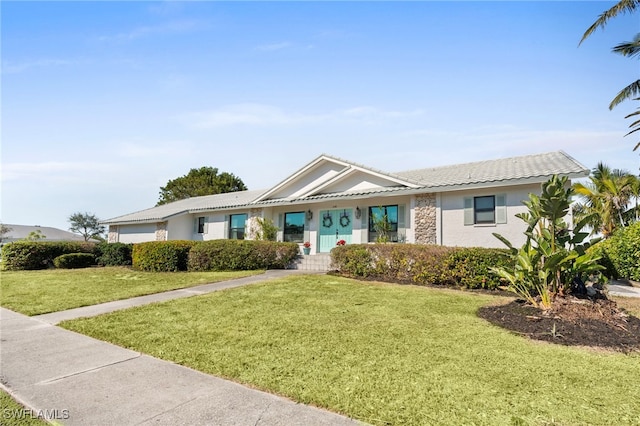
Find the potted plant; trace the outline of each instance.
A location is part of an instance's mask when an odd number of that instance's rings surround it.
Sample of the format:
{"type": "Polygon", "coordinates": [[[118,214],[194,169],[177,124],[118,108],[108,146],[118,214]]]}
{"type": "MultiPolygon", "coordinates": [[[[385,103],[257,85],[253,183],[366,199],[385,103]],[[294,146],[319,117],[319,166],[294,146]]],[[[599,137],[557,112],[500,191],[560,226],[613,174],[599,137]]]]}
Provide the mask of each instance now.
{"type": "Polygon", "coordinates": [[[311,243],[308,241],[307,241],[303,243],[303,251],[304,255],[309,255],[310,253],[311,243]]]}

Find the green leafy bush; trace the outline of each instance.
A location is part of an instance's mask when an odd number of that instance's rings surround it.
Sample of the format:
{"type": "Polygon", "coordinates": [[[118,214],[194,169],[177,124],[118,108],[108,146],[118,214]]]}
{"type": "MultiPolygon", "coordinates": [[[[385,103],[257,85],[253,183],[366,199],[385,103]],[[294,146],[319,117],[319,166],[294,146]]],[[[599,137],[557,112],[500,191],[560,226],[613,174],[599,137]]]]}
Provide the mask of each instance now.
{"type": "Polygon", "coordinates": [[[128,266],[132,265],[132,256],[133,244],[127,244],[118,242],[114,243],[109,243],[103,242],[96,245],[94,254],[96,255],[98,265],[103,266],[128,266]]]}
{"type": "Polygon", "coordinates": [[[35,270],[53,267],[53,262],[56,257],[66,254],[75,253],[92,253],[96,243],[82,242],[55,242],[33,241],[16,241],[2,246],[2,260],[3,268],[7,270],[35,270]]]}
{"type": "Polygon", "coordinates": [[[56,268],[63,269],[71,269],[86,268],[95,265],[96,258],[93,254],[89,253],[71,253],[59,256],[54,259],[53,263],[56,268]]]}
{"type": "Polygon", "coordinates": [[[174,241],[165,241],[138,243],[133,246],[132,255],[132,264],[134,269],[143,271],[158,272],[166,272],[187,271],[188,255],[191,248],[200,243],[195,241],[179,240],[174,241]]]}
{"type": "Polygon", "coordinates": [[[612,278],[619,278],[630,279],[640,281],[640,222],[636,222],[627,227],[617,230],[612,237],[596,244],[591,248],[602,257],[601,263],[606,269],[606,274],[612,278]]]}
{"type": "Polygon", "coordinates": [[[295,243],[289,243],[266,241],[240,240],[213,240],[203,242],[193,247],[189,254],[188,269],[192,271],[214,271],[237,270],[273,269],[284,269],[299,255],[299,246],[295,243]]]}
{"type": "Polygon", "coordinates": [[[472,289],[482,288],[483,289],[496,289],[501,283],[499,277],[489,270],[493,267],[503,267],[509,265],[511,262],[508,249],[496,249],[472,247],[473,248],[455,248],[449,255],[446,261],[456,283],[461,286],[472,289]]]}
{"type": "Polygon", "coordinates": [[[452,285],[470,288],[497,288],[499,279],[488,271],[490,267],[508,263],[507,250],[476,248],[456,248],[433,245],[398,244],[351,244],[334,248],[331,252],[332,266],[342,274],[350,276],[368,278],[391,282],[439,285],[452,285]]]}

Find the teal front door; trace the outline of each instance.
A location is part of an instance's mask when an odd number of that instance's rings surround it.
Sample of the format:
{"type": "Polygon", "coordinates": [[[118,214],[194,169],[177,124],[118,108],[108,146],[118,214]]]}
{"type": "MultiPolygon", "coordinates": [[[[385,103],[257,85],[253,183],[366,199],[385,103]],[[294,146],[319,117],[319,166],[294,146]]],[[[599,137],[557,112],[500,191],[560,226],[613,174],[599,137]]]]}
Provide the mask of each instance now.
{"type": "Polygon", "coordinates": [[[351,242],[353,219],[352,209],[339,209],[337,210],[328,210],[320,211],[319,224],[319,251],[324,253],[329,252],[332,248],[336,246],[337,241],[344,240],[347,244],[351,242]]]}

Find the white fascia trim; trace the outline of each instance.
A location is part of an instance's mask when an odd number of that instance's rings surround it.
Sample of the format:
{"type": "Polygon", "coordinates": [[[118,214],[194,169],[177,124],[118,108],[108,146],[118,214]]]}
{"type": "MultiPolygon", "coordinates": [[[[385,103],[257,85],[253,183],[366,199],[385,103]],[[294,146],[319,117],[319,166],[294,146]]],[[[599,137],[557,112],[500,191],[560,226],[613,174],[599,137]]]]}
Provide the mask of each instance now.
{"type": "Polygon", "coordinates": [[[252,203],[257,203],[264,200],[274,193],[283,188],[302,175],[319,164],[320,162],[325,161],[332,162],[344,166],[348,166],[348,164],[329,157],[323,154],[318,157],[317,158],[301,168],[285,179],[252,201],[252,203]]]}

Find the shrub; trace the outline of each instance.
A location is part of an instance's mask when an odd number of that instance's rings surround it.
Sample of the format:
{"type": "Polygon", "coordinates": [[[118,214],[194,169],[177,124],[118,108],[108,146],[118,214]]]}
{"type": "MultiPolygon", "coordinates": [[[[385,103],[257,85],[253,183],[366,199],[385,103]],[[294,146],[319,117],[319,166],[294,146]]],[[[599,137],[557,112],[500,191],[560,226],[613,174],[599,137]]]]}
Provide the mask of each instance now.
{"type": "Polygon", "coordinates": [[[194,247],[189,254],[188,269],[192,271],[252,270],[259,269],[285,269],[299,253],[299,246],[295,243],[289,243],[266,241],[242,240],[213,240],[203,242],[194,247]]]}
{"type": "Polygon", "coordinates": [[[622,278],[640,281],[640,222],[636,222],[624,228],[617,230],[611,238],[600,242],[594,245],[592,249],[602,256],[601,263],[606,269],[606,274],[612,278],[622,278]]]}
{"type": "Polygon", "coordinates": [[[474,289],[478,288],[489,289],[496,289],[500,284],[500,278],[489,270],[493,267],[503,267],[508,266],[511,262],[508,249],[494,249],[473,247],[475,248],[457,248],[450,253],[446,261],[449,269],[450,269],[457,284],[463,287],[474,289]]]}
{"type": "Polygon", "coordinates": [[[187,271],[188,255],[191,248],[200,242],[183,240],[169,241],[149,242],[134,244],[132,252],[132,264],[134,269],[145,271],[158,272],[166,272],[187,271]]]}
{"type": "Polygon", "coordinates": [[[84,268],[89,267],[95,265],[95,261],[96,259],[94,255],[90,253],[71,253],[59,256],[54,259],[53,263],[56,268],[65,269],[71,269],[84,268]]]}
{"type": "Polygon", "coordinates": [[[16,241],[2,246],[2,257],[3,267],[8,270],[30,270],[45,269],[53,266],[53,262],[56,257],[66,254],[75,253],[90,253],[94,251],[95,243],[83,242],[54,242],[32,241],[16,241]]]}
{"type": "Polygon", "coordinates": [[[109,243],[103,242],[96,245],[95,253],[97,260],[97,264],[101,266],[128,266],[132,265],[132,254],[133,244],[118,243],[109,243]]]}
{"type": "Polygon", "coordinates": [[[499,284],[499,279],[488,271],[490,267],[509,263],[508,250],[477,248],[456,248],[433,245],[399,244],[351,244],[337,247],[331,250],[332,265],[339,273],[349,276],[375,279],[388,282],[409,283],[421,285],[454,285],[469,288],[478,288],[495,289],[499,284]]]}

